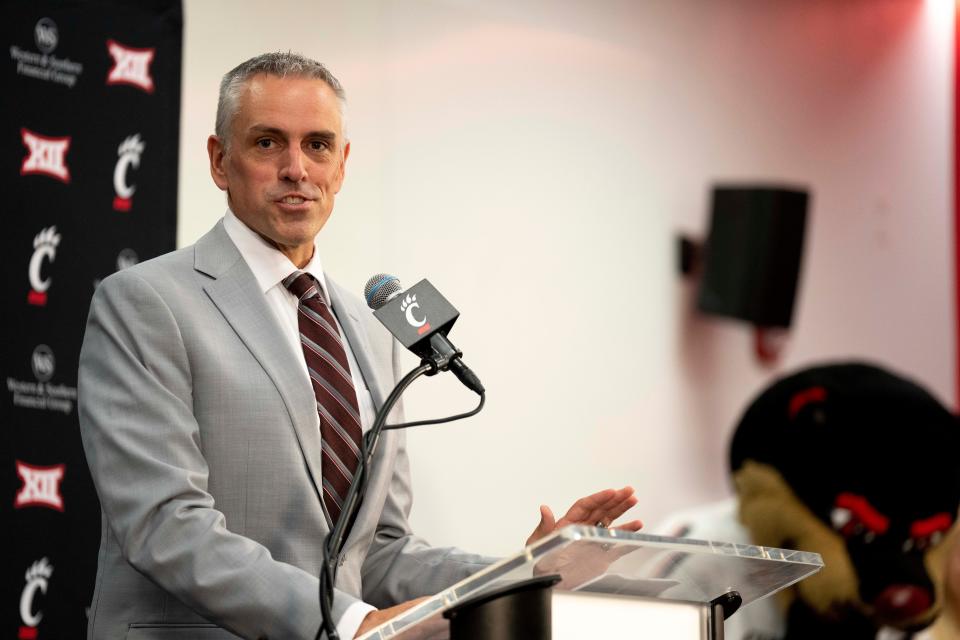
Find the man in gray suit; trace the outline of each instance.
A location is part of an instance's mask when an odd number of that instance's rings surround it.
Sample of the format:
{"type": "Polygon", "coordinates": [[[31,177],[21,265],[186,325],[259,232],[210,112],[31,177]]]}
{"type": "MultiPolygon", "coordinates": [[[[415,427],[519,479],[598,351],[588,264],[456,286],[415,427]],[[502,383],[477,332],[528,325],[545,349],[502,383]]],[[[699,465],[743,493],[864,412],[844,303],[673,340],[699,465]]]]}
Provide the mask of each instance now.
{"type": "MultiPolygon", "coordinates": [[[[226,75],[221,87],[215,134],[208,142],[212,180],[227,193],[229,211],[198,243],[123,271],[104,280],[94,295],[80,360],[80,424],[85,451],[103,509],[102,539],[88,634],[93,638],[312,638],[321,624],[317,577],[322,565],[322,541],[333,524],[325,500],[319,408],[301,347],[296,298],[284,285],[292,271],[309,273],[335,315],[336,333],[341,336],[364,431],[398,378],[397,344],[363,304],[325,277],[315,243],[342,184],[350,146],[343,136],[343,92],[338,82],[321,64],[294,54],[266,54],[247,61],[226,75]]],[[[367,493],[341,555],[332,613],[341,638],[352,638],[407,609],[414,599],[440,591],[490,563],[490,559],[450,548],[434,549],[412,534],[408,521],[411,493],[403,432],[386,432],[374,459],[367,493]]],[[[568,523],[608,524],[636,503],[632,488],[601,491],[578,501],[558,522],[546,506],[529,543],[568,523]]],[[[620,526],[635,531],[639,521],[620,526]]]]}

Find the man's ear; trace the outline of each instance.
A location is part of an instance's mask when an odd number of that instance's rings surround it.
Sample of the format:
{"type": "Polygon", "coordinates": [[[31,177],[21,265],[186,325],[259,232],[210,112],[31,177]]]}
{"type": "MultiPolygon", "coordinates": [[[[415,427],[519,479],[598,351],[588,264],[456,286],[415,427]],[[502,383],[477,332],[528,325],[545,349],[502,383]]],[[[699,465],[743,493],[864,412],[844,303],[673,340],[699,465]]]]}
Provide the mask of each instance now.
{"type": "Polygon", "coordinates": [[[207,142],[207,149],[209,158],[211,175],[216,185],[222,190],[226,191],[228,187],[228,182],[226,173],[224,168],[225,154],[224,146],[220,138],[215,135],[209,135],[207,142]]]}
{"type": "Polygon", "coordinates": [[[344,146],[343,153],[338,170],[338,174],[334,191],[334,193],[339,193],[343,183],[345,175],[345,166],[350,150],[350,142],[346,141],[344,146]]]}

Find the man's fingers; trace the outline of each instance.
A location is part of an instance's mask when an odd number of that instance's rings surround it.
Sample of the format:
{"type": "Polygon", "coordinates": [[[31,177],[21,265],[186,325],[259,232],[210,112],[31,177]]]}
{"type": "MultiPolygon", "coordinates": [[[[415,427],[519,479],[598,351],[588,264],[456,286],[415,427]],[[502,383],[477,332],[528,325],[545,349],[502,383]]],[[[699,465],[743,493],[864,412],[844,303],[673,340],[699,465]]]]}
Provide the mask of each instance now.
{"type": "Polygon", "coordinates": [[[638,520],[634,520],[629,522],[617,525],[613,529],[628,531],[633,532],[639,531],[643,526],[642,521],[638,520]]]}
{"type": "Polygon", "coordinates": [[[606,527],[610,525],[625,512],[637,504],[637,499],[631,487],[626,487],[616,492],[613,498],[599,508],[595,514],[597,522],[602,522],[606,527]]]}
{"type": "Polygon", "coordinates": [[[553,513],[549,506],[545,505],[540,505],[540,521],[536,528],[526,541],[526,547],[552,532],[555,528],[557,524],[553,513]]]}
{"type": "MultiPolygon", "coordinates": [[[[593,511],[603,513],[613,512],[625,503],[635,499],[633,488],[628,486],[618,490],[607,490],[607,495],[600,499],[591,500],[591,506],[593,511]]],[[[600,493],[591,496],[588,498],[600,498],[600,493]]]]}
{"type": "Polygon", "coordinates": [[[564,516],[560,519],[560,524],[579,523],[588,521],[592,514],[596,513],[610,502],[618,498],[618,492],[612,489],[607,489],[579,499],[570,507],[564,516]]]}
{"type": "Polygon", "coordinates": [[[541,522],[538,528],[548,533],[552,531],[556,524],[555,517],[550,507],[546,505],[540,505],[541,522]]]}
{"type": "Polygon", "coordinates": [[[635,495],[629,495],[618,501],[609,503],[602,508],[597,510],[597,521],[601,521],[608,526],[628,510],[637,504],[638,501],[635,495]]]}
{"type": "Polygon", "coordinates": [[[557,526],[563,526],[569,524],[580,524],[595,525],[599,523],[608,526],[625,512],[637,504],[637,500],[632,487],[628,486],[618,490],[607,489],[577,500],[560,520],[557,526]]]}

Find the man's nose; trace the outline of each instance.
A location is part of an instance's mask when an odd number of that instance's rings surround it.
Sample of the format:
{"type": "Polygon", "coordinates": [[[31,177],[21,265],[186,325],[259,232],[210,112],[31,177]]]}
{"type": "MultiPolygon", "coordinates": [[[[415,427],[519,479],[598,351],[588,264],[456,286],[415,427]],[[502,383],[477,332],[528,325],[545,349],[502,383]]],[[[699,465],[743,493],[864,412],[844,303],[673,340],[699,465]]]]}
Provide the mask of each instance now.
{"type": "Polygon", "coordinates": [[[282,180],[288,180],[294,182],[299,182],[306,177],[305,155],[298,145],[290,145],[282,158],[282,164],[280,168],[279,177],[282,180]]]}

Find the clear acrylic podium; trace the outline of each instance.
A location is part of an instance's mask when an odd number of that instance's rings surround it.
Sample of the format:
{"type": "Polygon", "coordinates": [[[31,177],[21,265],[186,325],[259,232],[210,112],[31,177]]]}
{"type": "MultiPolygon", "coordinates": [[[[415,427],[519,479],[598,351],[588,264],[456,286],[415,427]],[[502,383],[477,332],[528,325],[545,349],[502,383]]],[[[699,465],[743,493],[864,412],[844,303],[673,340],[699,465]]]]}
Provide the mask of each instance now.
{"type": "Polygon", "coordinates": [[[557,574],[563,580],[552,589],[552,640],[610,637],[667,640],[722,640],[724,619],[741,607],[781,590],[819,571],[823,565],[820,554],[748,545],[666,537],[583,526],[569,526],[467,578],[361,637],[365,640],[438,640],[449,637],[449,625],[442,612],[474,598],[539,575],[557,574]]]}

